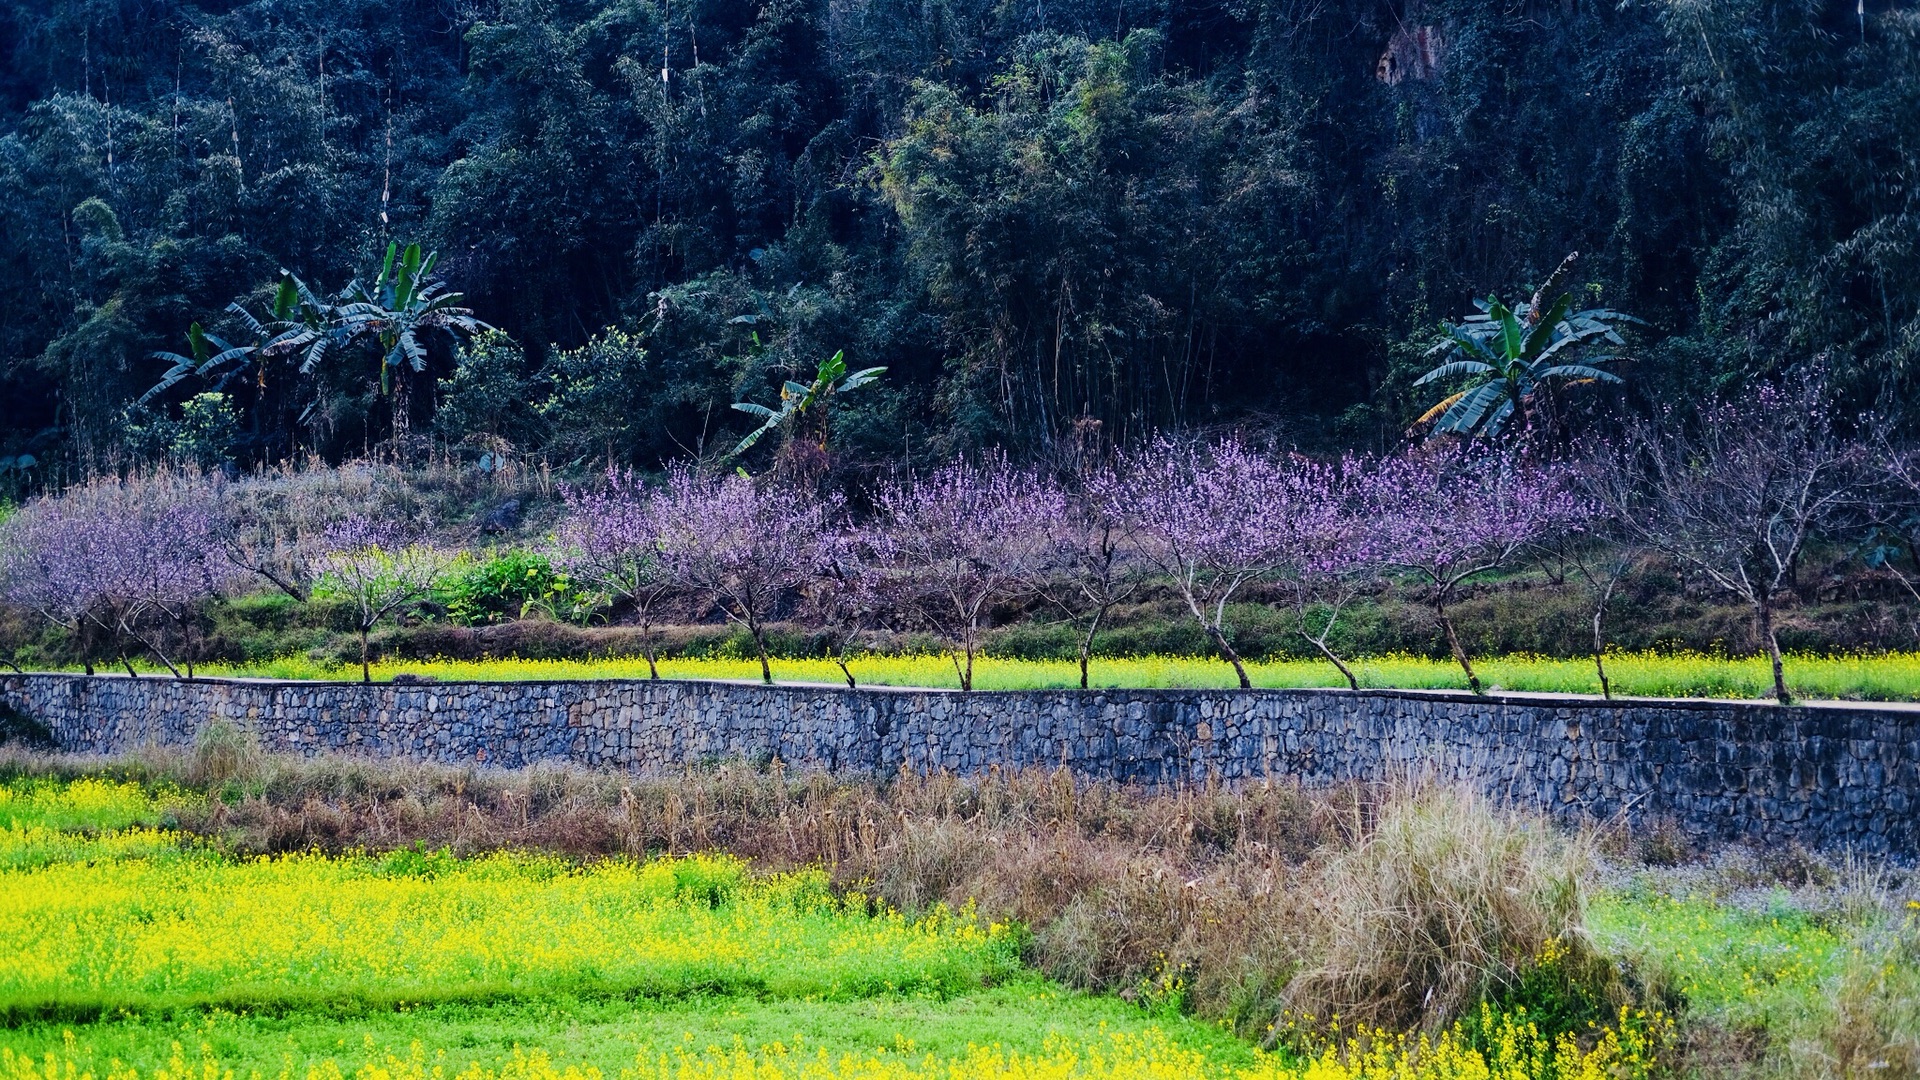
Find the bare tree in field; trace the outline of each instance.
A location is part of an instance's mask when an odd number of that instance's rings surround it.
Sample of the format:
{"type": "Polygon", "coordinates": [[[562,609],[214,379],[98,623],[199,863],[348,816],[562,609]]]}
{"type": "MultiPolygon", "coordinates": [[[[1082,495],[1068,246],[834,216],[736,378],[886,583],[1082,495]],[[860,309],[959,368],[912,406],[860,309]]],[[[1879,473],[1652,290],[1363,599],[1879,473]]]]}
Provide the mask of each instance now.
{"type": "Polygon", "coordinates": [[[349,601],[354,607],[364,682],[370,683],[369,635],[382,620],[426,598],[450,561],[444,553],[409,536],[409,530],[399,524],[354,516],[327,528],[322,545],[324,552],[317,561],[319,592],[349,601]]]}
{"type": "Polygon", "coordinates": [[[1614,477],[1632,475],[1619,460],[1622,450],[1616,443],[1597,440],[1581,447],[1568,472],[1572,491],[1580,497],[1577,504],[1570,508],[1566,529],[1553,533],[1541,547],[1543,558],[1559,565],[1563,579],[1572,578],[1586,594],[1589,604],[1590,648],[1603,698],[1611,698],[1611,682],[1604,663],[1607,650],[1606,619],[1612,603],[1627,575],[1647,555],[1647,548],[1607,509],[1614,500],[1608,491],[1614,477]]]}
{"type": "Polygon", "coordinates": [[[1656,418],[1630,425],[1624,441],[1629,450],[1601,465],[1592,488],[1626,536],[1664,554],[1748,605],[1771,663],[1774,696],[1782,703],[1790,702],[1776,626],[1776,598],[1792,585],[1808,540],[1843,514],[1858,488],[1864,448],[1835,432],[1822,385],[1808,378],[1790,392],[1766,385],[1743,398],[1714,403],[1689,420],[1669,410],[1656,418]]]}
{"type": "Polygon", "coordinates": [[[1086,477],[1078,490],[1068,495],[1064,513],[1050,525],[1050,551],[1032,583],[1035,592],[1065,615],[1079,633],[1079,670],[1081,690],[1089,688],[1090,658],[1097,635],[1114,609],[1140,592],[1144,584],[1140,561],[1129,546],[1129,522],[1095,492],[1112,490],[1112,475],[1101,470],[1086,477]]]}

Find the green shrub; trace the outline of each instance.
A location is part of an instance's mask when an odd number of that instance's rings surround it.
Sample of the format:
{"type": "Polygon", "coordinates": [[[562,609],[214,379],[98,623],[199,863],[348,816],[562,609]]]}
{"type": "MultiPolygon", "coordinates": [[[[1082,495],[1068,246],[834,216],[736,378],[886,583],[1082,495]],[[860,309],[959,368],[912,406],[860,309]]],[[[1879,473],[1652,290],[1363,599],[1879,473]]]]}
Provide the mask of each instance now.
{"type": "Polygon", "coordinates": [[[482,559],[463,562],[435,587],[435,600],[445,608],[449,621],[466,626],[491,624],[543,614],[564,621],[584,621],[594,608],[593,599],[573,583],[545,554],[515,549],[494,552],[482,559]]]}

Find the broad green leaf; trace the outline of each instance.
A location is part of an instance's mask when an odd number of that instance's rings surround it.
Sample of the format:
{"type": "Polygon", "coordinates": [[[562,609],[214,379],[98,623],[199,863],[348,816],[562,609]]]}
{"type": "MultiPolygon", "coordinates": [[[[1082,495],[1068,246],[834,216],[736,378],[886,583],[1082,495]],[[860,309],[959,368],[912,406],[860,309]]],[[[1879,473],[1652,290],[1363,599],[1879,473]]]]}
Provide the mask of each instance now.
{"type": "Polygon", "coordinates": [[[1501,305],[1495,304],[1495,313],[1501,328],[1500,348],[1506,358],[1521,357],[1524,339],[1523,329],[1512,311],[1501,305]]]}
{"type": "Polygon", "coordinates": [[[1553,339],[1570,306],[1572,298],[1570,294],[1563,293],[1553,303],[1528,333],[1523,349],[1523,355],[1530,357],[1538,355],[1553,339]]]}
{"type": "Polygon", "coordinates": [[[1418,386],[1463,375],[1476,374],[1484,374],[1495,370],[1491,365],[1475,360],[1460,360],[1444,364],[1428,372],[1415,381],[1413,385],[1418,386]]]}

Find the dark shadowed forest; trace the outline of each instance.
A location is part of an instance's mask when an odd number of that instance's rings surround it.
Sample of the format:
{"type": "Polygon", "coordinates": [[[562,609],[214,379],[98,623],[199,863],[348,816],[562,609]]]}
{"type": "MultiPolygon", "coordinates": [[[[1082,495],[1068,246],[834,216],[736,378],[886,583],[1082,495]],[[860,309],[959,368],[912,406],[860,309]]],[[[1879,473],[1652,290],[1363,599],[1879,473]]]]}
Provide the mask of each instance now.
{"type": "Polygon", "coordinates": [[[730,403],[771,400],[834,353],[886,374],[836,410],[837,448],[855,457],[926,460],[989,444],[1026,456],[1086,442],[1131,443],[1160,428],[1250,427],[1306,448],[1379,447],[1398,439],[1438,395],[1412,384],[1440,327],[1489,294],[1520,300],[1576,251],[1569,282],[1581,303],[1639,316],[1615,394],[1642,405],[1684,400],[1817,364],[1852,406],[1910,411],[1920,316],[1920,11],[1907,0],[1503,0],[762,0],[251,0],[8,0],[0,6],[0,461],[16,494],[100,464],[166,455],[246,465],[314,452],[336,461],[402,435],[487,454],[508,446],[562,464],[660,461],[734,443],[754,425],[730,403]],[[322,349],[262,348],[301,318],[282,273],[316,298],[432,279],[486,331],[350,334],[322,349]],[[432,266],[381,272],[391,243],[439,255],[432,266]]]}

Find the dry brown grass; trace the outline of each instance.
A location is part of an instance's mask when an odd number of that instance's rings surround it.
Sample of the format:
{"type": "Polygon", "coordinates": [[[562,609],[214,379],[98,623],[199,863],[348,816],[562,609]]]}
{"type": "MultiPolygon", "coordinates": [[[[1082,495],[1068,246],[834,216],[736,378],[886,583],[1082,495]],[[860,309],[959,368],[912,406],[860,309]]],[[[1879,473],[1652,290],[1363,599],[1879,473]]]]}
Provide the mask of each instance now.
{"type": "Polygon", "coordinates": [[[1375,826],[1349,847],[1329,853],[1314,883],[1311,914],[1317,959],[1290,984],[1287,997],[1294,1013],[1311,1017],[1339,1016],[1346,1025],[1402,1031],[1420,1028],[1437,1031],[1483,998],[1512,988],[1552,941],[1559,968],[1593,976],[1603,967],[1584,928],[1585,884],[1592,869],[1586,844],[1572,842],[1544,822],[1501,812],[1481,798],[1465,792],[1431,789],[1407,793],[1386,803],[1375,826]]]}
{"type": "MultiPolygon", "coordinates": [[[[1079,779],[1066,772],[995,773],[977,778],[904,774],[879,780],[728,765],[660,779],[544,767],[508,772],[338,758],[305,760],[262,756],[218,731],[189,754],[152,753],[108,764],[122,772],[212,789],[216,797],[181,815],[180,826],[243,852],[382,850],[418,844],[466,853],[505,848],[539,848],[583,857],[728,850],[768,870],[823,865],[837,882],[909,911],[973,901],[985,918],[1017,921],[1031,929],[1030,960],[1049,975],[1075,986],[1139,995],[1179,996],[1188,1007],[1253,1036],[1271,1032],[1284,1010],[1401,1026],[1442,1025],[1513,980],[1551,937],[1581,950],[1583,848],[1544,823],[1457,793],[1350,787],[1310,792],[1288,783],[1152,791],[1079,779]]],[[[16,756],[4,771],[96,772],[104,763],[16,756]]]]}

